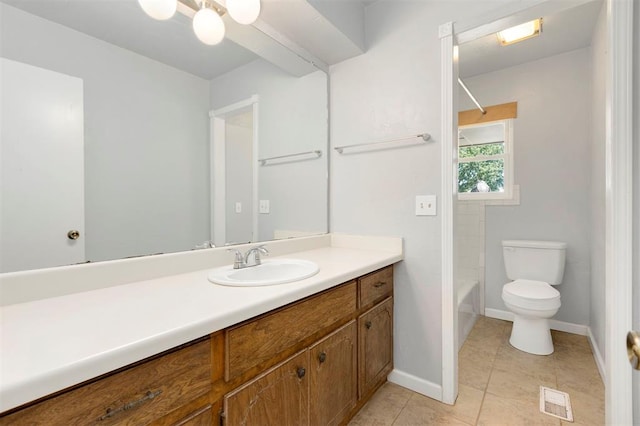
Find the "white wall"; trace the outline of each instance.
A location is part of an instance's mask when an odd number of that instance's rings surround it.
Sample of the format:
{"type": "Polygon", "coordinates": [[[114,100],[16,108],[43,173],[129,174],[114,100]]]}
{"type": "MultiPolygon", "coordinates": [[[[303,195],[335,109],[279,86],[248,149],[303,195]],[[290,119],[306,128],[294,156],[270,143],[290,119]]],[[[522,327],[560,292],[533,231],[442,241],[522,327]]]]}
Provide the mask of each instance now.
{"type": "MultiPolygon", "coordinates": [[[[587,325],[589,321],[589,234],[590,132],[591,70],[588,48],[563,54],[467,79],[465,83],[486,106],[514,101],[518,101],[518,117],[514,121],[514,155],[515,183],[520,186],[520,206],[486,206],[486,269],[485,296],[486,308],[506,310],[501,298],[502,287],[507,281],[502,255],[501,239],[560,240],[568,243],[565,271],[562,285],[556,287],[562,295],[562,305],[555,318],[561,321],[587,325]]],[[[469,100],[460,106],[461,110],[473,108],[469,100]]]]}
{"type": "Polygon", "coordinates": [[[606,95],[605,91],[607,55],[606,36],[606,5],[603,4],[592,39],[590,61],[592,70],[591,87],[592,92],[590,129],[591,135],[591,171],[589,187],[590,191],[590,246],[591,268],[590,293],[590,312],[589,325],[601,356],[605,357],[605,322],[606,318],[605,301],[605,209],[605,113],[606,95]]]}
{"type": "Polygon", "coordinates": [[[270,200],[270,214],[259,214],[259,241],[273,240],[275,230],[282,229],[322,233],[327,231],[327,93],[327,78],[325,73],[318,71],[299,78],[291,76],[263,60],[256,60],[229,73],[212,80],[210,93],[212,109],[217,109],[259,94],[259,109],[257,122],[259,135],[258,159],[322,149],[322,158],[262,166],[258,168],[259,198],[270,200]]]}
{"type": "Polygon", "coordinates": [[[253,128],[230,124],[227,120],[225,128],[226,132],[225,137],[226,144],[225,149],[225,166],[226,176],[225,180],[226,216],[226,243],[244,243],[252,241],[253,217],[253,164],[254,158],[253,151],[253,128]],[[236,212],[235,207],[236,202],[241,202],[241,212],[236,212]]]}
{"type": "Polygon", "coordinates": [[[331,231],[380,235],[401,236],[404,240],[405,260],[397,265],[395,274],[394,361],[396,370],[409,376],[414,388],[437,390],[442,382],[442,372],[440,216],[415,216],[415,195],[440,193],[441,176],[440,157],[440,41],[437,28],[445,22],[474,18],[501,4],[488,2],[416,1],[377,1],[366,7],[367,53],[331,66],[331,145],[335,146],[368,142],[406,136],[427,131],[434,139],[426,144],[407,148],[343,155],[331,150],[331,231]]]}
{"type": "Polygon", "coordinates": [[[208,150],[208,119],[209,101],[207,81],[54,23],[26,13],[5,4],[0,4],[0,38],[2,42],[0,54],[4,57],[81,78],[84,82],[86,250],[87,259],[93,261],[160,252],[178,251],[192,248],[209,237],[208,150]]]}

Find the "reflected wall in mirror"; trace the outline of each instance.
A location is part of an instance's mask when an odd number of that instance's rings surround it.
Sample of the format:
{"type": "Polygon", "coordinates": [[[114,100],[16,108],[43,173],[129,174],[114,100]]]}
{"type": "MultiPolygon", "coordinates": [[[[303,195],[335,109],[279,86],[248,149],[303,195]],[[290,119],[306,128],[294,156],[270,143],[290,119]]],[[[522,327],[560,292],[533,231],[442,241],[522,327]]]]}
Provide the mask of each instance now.
{"type": "MultiPolygon", "coordinates": [[[[0,273],[185,250],[216,244],[277,239],[281,230],[301,233],[327,233],[327,155],[315,161],[302,161],[270,167],[258,167],[257,158],[289,153],[293,150],[327,150],[327,76],[320,70],[290,74],[226,38],[219,46],[205,46],[194,37],[186,16],[162,23],[148,18],[135,2],[62,2],[3,0],[0,4],[0,55],[2,59],[2,122],[14,124],[2,127],[0,214],[1,249],[0,273]],[[253,195],[234,193],[219,208],[232,218],[239,202],[241,212],[254,212],[253,198],[271,200],[271,212],[256,217],[258,225],[255,230],[240,222],[226,240],[214,234],[212,166],[225,164],[224,157],[211,156],[210,111],[258,95],[260,115],[251,118],[259,147],[241,162],[241,152],[229,150],[228,183],[241,182],[245,169],[255,169],[253,195]],[[43,98],[47,90],[65,86],[69,89],[43,98]],[[55,213],[58,204],[75,213],[55,213]],[[81,237],[72,240],[67,233],[76,229],[81,237]],[[62,131],[62,123],[76,125],[62,131]]],[[[242,133],[242,120],[238,118],[235,131],[242,133]]],[[[237,137],[229,128],[230,139],[237,137]]]]}

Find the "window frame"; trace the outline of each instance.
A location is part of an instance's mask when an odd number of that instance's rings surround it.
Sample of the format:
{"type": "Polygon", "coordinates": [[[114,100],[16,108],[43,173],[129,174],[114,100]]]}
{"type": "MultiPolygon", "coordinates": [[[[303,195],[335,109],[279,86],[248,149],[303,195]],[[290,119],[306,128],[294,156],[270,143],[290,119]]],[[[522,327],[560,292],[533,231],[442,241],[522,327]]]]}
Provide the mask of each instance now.
{"type": "Polygon", "coordinates": [[[459,200],[504,200],[513,198],[514,174],[513,145],[513,118],[497,120],[458,126],[458,129],[485,127],[501,123],[504,125],[504,152],[501,154],[486,156],[467,157],[463,159],[459,158],[459,139],[456,145],[456,190],[459,200]],[[503,160],[504,168],[504,192],[459,192],[459,164],[462,163],[488,161],[491,160],[503,160]]]}

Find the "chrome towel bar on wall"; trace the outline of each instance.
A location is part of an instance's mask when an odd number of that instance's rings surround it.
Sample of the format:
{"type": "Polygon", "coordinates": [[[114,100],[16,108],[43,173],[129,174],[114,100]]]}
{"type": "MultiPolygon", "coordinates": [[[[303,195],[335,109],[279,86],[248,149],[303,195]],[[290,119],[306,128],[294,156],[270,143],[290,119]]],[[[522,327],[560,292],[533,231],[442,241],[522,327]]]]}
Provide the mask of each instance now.
{"type": "Polygon", "coordinates": [[[315,158],[319,158],[323,155],[321,150],[313,150],[315,151],[310,151],[297,153],[271,157],[260,159],[258,161],[261,166],[265,166],[269,162],[274,160],[278,160],[290,158],[299,157],[307,155],[315,155],[315,158]]]}
{"type": "Polygon", "coordinates": [[[418,139],[414,142],[417,144],[424,143],[431,139],[431,135],[427,133],[421,133],[423,134],[414,135],[406,137],[394,139],[375,142],[357,144],[334,147],[334,148],[338,153],[343,154],[346,150],[354,148],[368,148],[366,147],[382,148],[382,144],[392,144],[397,142],[418,139]]]}

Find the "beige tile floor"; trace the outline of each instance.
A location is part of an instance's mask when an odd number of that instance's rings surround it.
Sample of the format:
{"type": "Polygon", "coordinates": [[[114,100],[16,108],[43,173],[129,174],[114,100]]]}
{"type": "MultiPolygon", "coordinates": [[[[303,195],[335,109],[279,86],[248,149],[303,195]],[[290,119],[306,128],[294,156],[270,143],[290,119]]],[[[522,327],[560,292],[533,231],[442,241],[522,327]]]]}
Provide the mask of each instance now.
{"type": "Polygon", "coordinates": [[[518,351],[508,343],[511,327],[510,322],[480,317],[459,353],[459,394],[455,406],[449,406],[391,383],[386,383],[350,422],[350,426],[424,425],[604,425],[604,389],[587,337],[560,332],[552,332],[556,352],[548,356],[537,356],[518,351]],[[539,412],[539,388],[542,385],[569,393],[575,422],[567,422],[539,412]]]}

